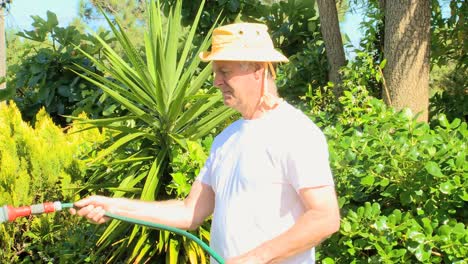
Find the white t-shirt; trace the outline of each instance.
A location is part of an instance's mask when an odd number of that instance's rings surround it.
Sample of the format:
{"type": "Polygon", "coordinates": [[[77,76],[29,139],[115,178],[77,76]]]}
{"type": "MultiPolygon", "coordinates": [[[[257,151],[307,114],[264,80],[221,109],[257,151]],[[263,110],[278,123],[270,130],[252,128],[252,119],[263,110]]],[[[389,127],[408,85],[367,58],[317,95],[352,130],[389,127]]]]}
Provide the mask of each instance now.
{"type": "MultiPolygon", "coordinates": [[[[215,205],[211,230],[210,246],[225,259],[240,255],[279,235],[289,229],[303,213],[304,208],[298,193],[300,188],[334,185],[328,159],[328,150],[326,140],[320,129],[305,115],[286,102],[282,102],[277,108],[266,113],[259,119],[247,120],[241,119],[233,123],[215,138],[208,158],[197,179],[213,188],[215,195],[215,205]]],[[[301,254],[289,258],[281,263],[294,264],[308,264],[315,263],[314,248],[301,254]]],[[[217,263],[212,258],[211,263],[217,263]]]]}

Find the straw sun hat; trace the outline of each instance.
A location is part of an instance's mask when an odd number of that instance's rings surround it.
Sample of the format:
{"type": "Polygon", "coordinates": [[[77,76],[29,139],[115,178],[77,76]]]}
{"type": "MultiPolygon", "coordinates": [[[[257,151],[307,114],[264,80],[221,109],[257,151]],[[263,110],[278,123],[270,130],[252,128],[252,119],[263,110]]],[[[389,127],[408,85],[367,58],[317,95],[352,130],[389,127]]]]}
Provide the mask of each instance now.
{"type": "Polygon", "coordinates": [[[206,51],[199,54],[201,60],[206,62],[211,61],[244,61],[267,62],[288,62],[288,59],[274,48],[273,43],[267,31],[268,29],[266,25],[253,23],[239,23],[219,27],[213,31],[211,52],[206,51]]]}

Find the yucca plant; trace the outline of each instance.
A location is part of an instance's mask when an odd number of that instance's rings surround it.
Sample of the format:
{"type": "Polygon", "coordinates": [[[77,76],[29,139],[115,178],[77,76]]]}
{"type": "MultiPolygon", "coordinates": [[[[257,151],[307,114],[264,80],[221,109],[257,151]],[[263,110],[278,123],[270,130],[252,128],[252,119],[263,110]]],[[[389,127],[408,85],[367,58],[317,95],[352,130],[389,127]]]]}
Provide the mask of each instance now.
{"type": "MultiPolygon", "coordinates": [[[[116,197],[123,196],[148,200],[160,199],[167,195],[162,185],[169,183],[171,179],[169,166],[171,147],[177,144],[184,147],[184,141],[203,137],[232,115],[233,111],[222,105],[220,93],[213,88],[202,90],[211,74],[211,64],[201,67],[198,53],[209,46],[209,37],[204,38],[198,48],[193,47],[197,25],[201,15],[204,2],[202,2],[192,26],[188,29],[181,27],[181,1],[176,1],[175,6],[171,7],[167,16],[162,15],[160,1],[148,1],[146,5],[147,9],[147,29],[145,35],[145,54],[141,54],[133,45],[118,21],[113,23],[106,17],[111,29],[123,51],[123,56],[119,56],[104,40],[96,36],[103,46],[103,58],[97,59],[82,51],[105,75],[104,77],[82,67],[83,72],[78,74],[99,87],[128,110],[128,114],[120,117],[95,120],[87,122],[115,132],[108,146],[100,150],[93,164],[100,167],[89,179],[89,185],[85,188],[109,192],[116,197]]],[[[164,232],[160,232],[137,226],[129,226],[123,223],[115,221],[109,225],[98,243],[102,253],[108,254],[109,262],[122,260],[135,263],[150,261],[160,263],[165,259],[167,263],[190,263],[206,262],[203,252],[196,244],[164,232]]],[[[208,231],[201,229],[198,234],[206,239],[208,231]]]]}

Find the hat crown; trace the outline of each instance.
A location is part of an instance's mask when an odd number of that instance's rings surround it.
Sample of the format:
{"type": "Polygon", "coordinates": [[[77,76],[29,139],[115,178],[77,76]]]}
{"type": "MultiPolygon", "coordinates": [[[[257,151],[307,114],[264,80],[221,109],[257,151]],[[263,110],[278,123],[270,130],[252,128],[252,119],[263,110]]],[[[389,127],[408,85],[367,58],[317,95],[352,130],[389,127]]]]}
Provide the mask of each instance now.
{"type": "Polygon", "coordinates": [[[268,33],[268,28],[266,25],[257,23],[238,23],[222,26],[217,28],[213,31],[211,52],[204,52],[200,53],[200,58],[204,61],[222,60],[231,61],[248,61],[271,62],[288,62],[287,58],[279,52],[275,50],[272,39],[268,33]]]}
{"type": "Polygon", "coordinates": [[[243,23],[233,24],[225,26],[218,28],[213,31],[212,44],[212,51],[222,48],[230,46],[241,48],[273,48],[273,43],[267,31],[267,27],[263,24],[243,23]]]}

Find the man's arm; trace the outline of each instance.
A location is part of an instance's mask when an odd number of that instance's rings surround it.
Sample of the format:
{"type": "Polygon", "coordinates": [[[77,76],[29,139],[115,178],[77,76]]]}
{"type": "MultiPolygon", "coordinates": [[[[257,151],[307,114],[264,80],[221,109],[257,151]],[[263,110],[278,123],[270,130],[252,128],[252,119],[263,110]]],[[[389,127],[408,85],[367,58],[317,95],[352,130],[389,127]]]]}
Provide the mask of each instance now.
{"type": "Polygon", "coordinates": [[[269,241],[262,244],[246,254],[236,257],[227,261],[226,264],[245,263],[243,264],[272,263],[276,263],[288,257],[298,254],[315,246],[335,232],[339,230],[340,220],[339,209],[335,192],[333,186],[318,187],[301,189],[299,193],[306,209],[304,213],[290,229],[269,241]]]}
{"type": "Polygon", "coordinates": [[[195,229],[203,222],[205,218],[212,214],[214,207],[214,193],[211,187],[196,180],[192,186],[190,193],[185,200],[174,200],[157,202],[136,200],[121,198],[112,198],[101,196],[91,196],[74,203],[75,207],[81,208],[79,210],[71,209],[71,213],[85,217],[96,223],[103,223],[109,220],[104,216],[104,212],[108,212],[123,216],[135,218],[141,220],[157,223],[183,229],[195,229]]]}

